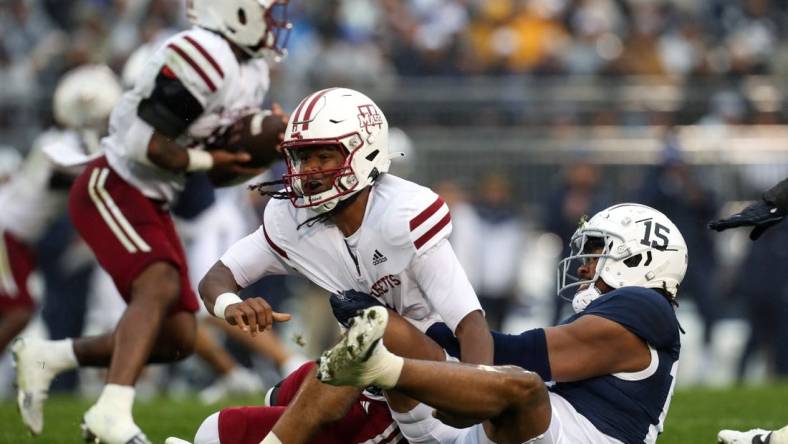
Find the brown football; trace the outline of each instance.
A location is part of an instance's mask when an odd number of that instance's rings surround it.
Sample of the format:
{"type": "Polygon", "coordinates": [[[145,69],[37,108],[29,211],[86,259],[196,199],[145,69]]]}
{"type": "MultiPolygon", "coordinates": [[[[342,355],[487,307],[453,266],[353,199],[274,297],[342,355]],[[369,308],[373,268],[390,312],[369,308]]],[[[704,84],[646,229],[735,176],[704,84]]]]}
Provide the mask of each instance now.
{"type": "Polygon", "coordinates": [[[243,117],[232,124],[215,140],[211,143],[208,149],[222,149],[233,152],[244,151],[250,154],[252,159],[247,165],[253,167],[264,167],[281,158],[280,154],[277,149],[281,141],[280,137],[285,133],[286,123],[282,116],[275,115],[265,111],[259,111],[243,117]]]}

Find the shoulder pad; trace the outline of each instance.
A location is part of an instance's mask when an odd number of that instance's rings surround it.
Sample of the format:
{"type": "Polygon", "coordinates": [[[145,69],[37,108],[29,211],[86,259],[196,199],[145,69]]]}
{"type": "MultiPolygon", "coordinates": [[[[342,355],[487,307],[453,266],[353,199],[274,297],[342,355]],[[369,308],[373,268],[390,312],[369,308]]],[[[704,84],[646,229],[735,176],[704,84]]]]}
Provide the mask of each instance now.
{"type": "Polygon", "coordinates": [[[201,29],[192,29],[177,34],[168,40],[159,51],[165,51],[163,71],[170,73],[179,80],[204,107],[209,103],[210,99],[217,91],[221,89],[229,75],[238,69],[238,63],[228,43],[218,35],[201,29]]]}
{"type": "Polygon", "coordinates": [[[381,226],[382,235],[391,245],[411,254],[420,255],[450,235],[452,228],[450,212],[442,198],[428,188],[397,178],[392,178],[399,182],[396,187],[381,187],[381,197],[388,202],[381,202],[386,208],[382,215],[381,226]]]}
{"type": "Polygon", "coordinates": [[[282,258],[286,260],[290,259],[286,249],[289,246],[288,239],[293,239],[296,234],[297,228],[297,224],[292,206],[285,200],[270,199],[264,210],[262,227],[264,232],[265,238],[271,249],[275,252],[282,258]]]}
{"type": "Polygon", "coordinates": [[[679,331],[679,326],[675,311],[669,302],[660,294],[652,289],[640,287],[623,287],[605,294],[591,303],[580,315],[596,315],[615,321],[642,338],[647,342],[658,348],[669,347],[674,341],[678,341],[679,331]]]}

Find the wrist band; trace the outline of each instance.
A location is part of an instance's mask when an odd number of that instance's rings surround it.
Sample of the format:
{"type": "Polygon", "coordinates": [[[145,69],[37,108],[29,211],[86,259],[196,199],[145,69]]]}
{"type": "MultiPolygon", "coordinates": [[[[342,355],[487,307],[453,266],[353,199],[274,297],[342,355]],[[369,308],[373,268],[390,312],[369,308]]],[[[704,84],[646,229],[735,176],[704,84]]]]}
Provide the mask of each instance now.
{"type": "Polygon", "coordinates": [[[214,165],[213,157],[210,153],[199,149],[190,148],[187,149],[188,159],[187,171],[189,172],[210,170],[214,165]]]}
{"type": "Polygon", "coordinates": [[[225,319],[225,311],[228,306],[234,304],[244,302],[236,293],[227,292],[222,294],[218,296],[214,304],[213,311],[214,316],[219,317],[217,318],[225,319]]]}

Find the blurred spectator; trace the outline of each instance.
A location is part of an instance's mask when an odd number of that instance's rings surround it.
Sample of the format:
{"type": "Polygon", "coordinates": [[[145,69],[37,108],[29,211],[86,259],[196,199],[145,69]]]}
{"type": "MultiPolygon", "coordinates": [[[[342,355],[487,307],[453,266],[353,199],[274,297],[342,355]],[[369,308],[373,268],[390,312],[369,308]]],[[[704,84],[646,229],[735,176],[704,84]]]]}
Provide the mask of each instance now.
{"type": "Polygon", "coordinates": [[[788,315],[788,275],[785,271],[788,267],[788,251],[785,247],[788,243],[788,224],[782,223],[765,232],[760,240],[754,243],[739,272],[737,281],[733,288],[733,294],[743,302],[746,308],[746,318],[750,327],[750,334],[737,366],[737,376],[740,381],[744,380],[749,364],[754,362],[753,356],[760,351],[765,352],[769,376],[788,377],[788,323],[784,322],[788,315]]]}
{"type": "Polygon", "coordinates": [[[490,173],[481,178],[474,206],[478,219],[476,231],[476,248],[474,252],[474,263],[471,267],[475,272],[471,281],[482,306],[485,310],[488,323],[492,330],[501,331],[505,318],[516,298],[515,292],[522,255],[524,230],[512,198],[511,187],[506,175],[499,173],[490,173]]]}

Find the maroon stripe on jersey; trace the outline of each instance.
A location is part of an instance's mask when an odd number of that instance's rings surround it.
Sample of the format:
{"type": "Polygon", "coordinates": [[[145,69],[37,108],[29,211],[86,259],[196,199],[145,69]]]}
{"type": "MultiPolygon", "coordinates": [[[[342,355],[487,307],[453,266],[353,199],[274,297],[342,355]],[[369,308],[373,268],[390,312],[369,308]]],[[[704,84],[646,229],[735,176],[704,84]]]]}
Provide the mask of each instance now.
{"type": "Polygon", "coordinates": [[[209,77],[205,73],[200,66],[191,59],[186,52],[173,43],[169,43],[167,47],[171,48],[185,60],[197,73],[205,82],[209,88],[211,92],[216,92],[216,87],[209,77]]]}
{"type": "Polygon", "coordinates": [[[285,250],[284,250],[275,244],[270,238],[268,234],[264,224],[263,225],[264,235],[270,247],[278,254],[288,260],[288,256],[285,250]]]}
{"type": "Polygon", "coordinates": [[[324,90],[320,91],[314,96],[306,110],[305,114],[302,120],[304,122],[301,130],[307,130],[309,127],[309,121],[311,114],[319,99],[327,93],[336,88],[329,88],[324,90]]]}
{"type": "Polygon", "coordinates": [[[443,198],[438,197],[433,203],[410,221],[410,230],[413,231],[430,217],[436,213],[444,204],[443,198]]]}
{"type": "Polygon", "coordinates": [[[416,249],[418,249],[430,240],[441,230],[447,225],[448,225],[451,219],[450,213],[447,213],[436,225],[431,228],[414,242],[416,249]]]}
{"type": "Polygon", "coordinates": [[[187,35],[183,37],[186,40],[202,54],[205,58],[211,65],[219,75],[222,78],[224,78],[224,74],[222,70],[218,64],[214,59],[197,41],[187,35]]]}

